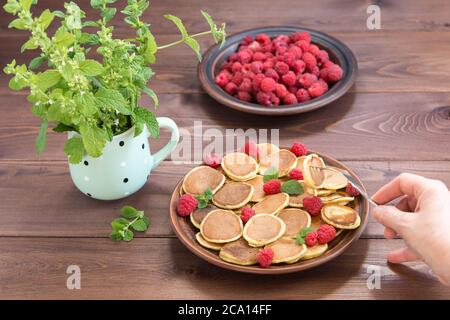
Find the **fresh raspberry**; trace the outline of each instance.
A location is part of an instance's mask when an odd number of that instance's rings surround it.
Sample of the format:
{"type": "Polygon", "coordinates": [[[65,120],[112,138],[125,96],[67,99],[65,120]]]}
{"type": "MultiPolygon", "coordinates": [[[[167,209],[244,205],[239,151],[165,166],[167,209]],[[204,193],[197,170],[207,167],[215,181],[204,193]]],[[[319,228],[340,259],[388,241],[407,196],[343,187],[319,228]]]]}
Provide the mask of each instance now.
{"type": "Polygon", "coordinates": [[[313,44],[311,44],[309,48],[309,52],[315,56],[316,57],[317,57],[320,51],[320,49],[317,45],[313,44]]]}
{"type": "Polygon", "coordinates": [[[184,217],[188,216],[197,208],[198,204],[198,203],[197,199],[193,196],[189,194],[183,194],[178,201],[177,206],[177,212],[179,216],[184,217]]]}
{"type": "Polygon", "coordinates": [[[242,74],[244,74],[244,78],[251,80],[253,80],[255,76],[255,74],[254,73],[250,71],[247,71],[242,74]]]}
{"type": "Polygon", "coordinates": [[[320,50],[318,54],[317,55],[317,59],[322,62],[328,61],[329,60],[329,56],[328,52],[324,50],[320,50]]]}
{"type": "Polygon", "coordinates": [[[302,88],[296,92],[296,96],[299,103],[307,101],[311,99],[311,98],[307,90],[302,88]]]}
{"type": "Polygon", "coordinates": [[[328,88],[329,88],[327,83],[323,79],[319,79],[318,82],[324,89],[326,93],[327,90],[328,92],[328,88]]]}
{"type": "Polygon", "coordinates": [[[295,32],[290,35],[290,40],[295,43],[296,42],[300,40],[301,40],[302,36],[300,32],[295,32]]]}
{"type": "Polygon", "coordinates": [[[232,95],[236,93],[237,91],[237,86],[234,82],[230,82],[225,86],[224,90],[228,93],[232,95]]]}
{"type": "Polygon", "coordinates": [[[330,68],[330,67],[335,65],[332,61],[328,60],[328,61],[323,62],[322,67],[325,68],[330,68]]]}
{"type": "Polygon", "coordinates": [[[251,50],[242,50],[238,52],[238,58],[240,62],[244,64],[245,63],[250,63],[252,60],[251,50]]]}
{"type": "Polygon", "coordinates": [[[317,239],[319,243],[320,244],[324,244],[330,242],[335,238],[336,234],[336,230],[333,226],[326,224],[321,224],[316,231],[317,235],[317,239]]]}
{"type": "Polygon", "coordinates": [[[296,60],[296,58],[294,54],[290,52],[285,52],[283,55],[283,61],[290,66],[294,66],[293,65],[296,60]]]}
{"type": "Polygon", "coordinates": [[[243,152],[250,156],[254,158],[257,158],[258,154],[258,148],[256,143],[252,141],[247,141],[249,142],[246,142],[243,148],[243,152]]]}
{"type": "Polygon", "coordinates": [[[265,194],[276,194],[281,192],[281,183],[279,180],[273,179],[264,183],[263,188],[265,194]]]}
{"type": "Polygon", "coordinates": [[[296,59],[300,59],[302,57],[303,53],[303,52],[300,47],[293,45],[288,49],[289,54],[290,53],[293,54],[296,59]]]}
{"type": "Polygon", "coordinates": [[[233,76],[231,80],[233,83],[239,86],[242,82],[244,78],[242,73],[240,72],[236,72],[233,76]]]}
{"type": "Polygon", "coordinates": [[[217,155],[214,153],[210,154],[208,154],[204,156],[203,160],[206,165],[211,167],[214,168],[218,168],[221,164],[221,157],[217,155]]]}
{"type": "Polygon", "coordinates": [[[262,52],[255,52],[253,56],[253,61],[264,61],[266,59],[266,55],[262,52]]]}
{"type": "Polygon", "coordinates": [[[273,69],[269,69],[265,71],[265,76],[273,79],[276,81],[280,80],[279,79],[279,76],[277,72],[273,69]]]}
{"type": "Polygon", "coordinates": [[[242,221],[244,224],[248,222],[247,221],[255,215],[255,210],[253,208],[249,207],[244,207],[241,211],[241,217],[242,221]]]}
{"type": "Polygon", "coordinates": [[[309,50],[310,42],[309,42],[305,40],[300,40],[296,42],[295,45],[300,48],[303,52],[307,52],[309,50]]]}
{"type": "Polygon", "coordinates": [[[275,86],[275,93],[279,98],[283,98],[288,92],[285,86],[285,85],[277,83],[275,86]]]}
{"type": "Polygon", "coordinates": [[[216,84],[220,86],[221,87],[225,87],[229,82],[229,77],[222,71],[216,76],[215,80],[216,84]]]}
{"type": "Polygon", "coordinates": [[[319,82],[315,82],[308,88],[308,92],[309,94],[312,98],[321,96],[322,95],[327,91],[325,87],[319,82]]]}
{"type": "Polygon", "coordinates": [[[280,61],[276,63],[274,67],[275,71],[277,71],[280,75],[284,75],[285,74],[289,71],[289,66],[285,63],[280,61]]]}
{"type": "Polygon", "coordinates": [[[314,76],[319,77],[320,75],[320,68],[316,65],[315,65],[310,68],[307,67],[307,69],[310,73],[316,75],[314,76]]]}
{"type": "Polygon", "coordinates": [[[305,243],[308,247],[312,247],[316,245],[317,245],[318,241],[318,236],[317,232],[313,231],[308,233],[307,234],[305,237],[305,243]]]}
{"type": "Polygon", "coordinates": [[[228,59],[230,62],[236,62],[238,60],[238,56],[237,53],[234,53],[230,55],[228,59]]]}
{"type": "Polygon", "coordinates": [[[223,71],[232,72],[232,64],[234,63],[228,62],[224,62],[221,67],[220,70],[223,71]]]}
{"type": "Polygon", "coordinates": [[[261,81],[260,86],[261,90],[265,92],[270,92],[275,90],[275,86],[276,82],[275,81],[273,78],[266,77],[261,81]]]}
{"type": "Polygon", "coordinates": [[[256,94],[256,99],[258,103],[264,106],[270,106],[271,104],[271,102],[270,95],[267,93],[261,91],[256,94]]]}
{"type": "Polygon", "coordinates": [[[299,82],[302,87],[306,89],[308,88],[314,83],[318,80],[316,76],[310,73],[305,73],[299,77],[299,82]]]}
{"type": "Polygon", "coordinates": [[[315,196],[311,196],[309,197],[305,197],[303,200],[303,206],[306,210],[311,216],[316,216],[320,214],[322,206],[322,201],[320,198],[320,197],[315,196]]]}
{"type": "Polygon", "coordinates": [[[319,77],[325,81],[328,82],[328,80],[329,82],[328,75],[329,68],[322,68],[319,73],[319,77]]]}
{"type": "Polygon", "coordinates": [[[289,173],[289,177],[292,179],[297,180],[302,180],[304,179],[302,171],[296,168],[292,169],[289,173]]]}
{"type": "Polygon", "coordinates": [[[238,91],[237,96],[238,99],[242,101],[249,102],[253,101],[252,100],[252,94],[247,91],[238,91]]]}
{"type": "Polygon", "coordinates": [[[275,42],[286,43],[286,44],[290,42],[289,36],[282,34],[283,35],[278,35],[274,40],[275,42]]]}
{"type": "Polygon", "coordinates": [[[239,91],[250,92],[252,91],[252,81],[250,79],[246,78],[245,77],[239,87],[239,91]]]}
{"type": "Polygon", "coordinates": [[[253,37],[251,35],[247,35],[241,40],[240,44],[243,45],[247,45],[253,42],[253,37]]]}
{"type": "Polygon", "coordinates": [[[305,52],[302,57],[302,58],[305,63],[307,68],[311,69],[315,66],[317,65],[317,61],[315,57],[312,53],[308,52],[305,52]]]}
{"type": "Polygon", "coordinates": [[[351,196],[354,197],[359,196],[360,194],[360,192],[355,188],[353,184],[349,182],[346,187],[346,193],[351,196]]]}
{"type": "Polygon", "coordinates": [[[294,142],[290,149],[290,150],[294,155],[298,157],[303,156],[305,156],[307,153],[307,149],[305,145],[303,144],[298,142],[294,142]]]}
{"type": "Polygon", "coordinates": [[[343,71],[341,67],[335,64],[333,66],[329,67],[328,73],[328,77],[329,81],[335,82],[340,80],[341,79],[343,75],[343,71]]]}
{"type": "Polygon", "coordinates": [[[260,61],[253,61],[250,65],[250,71],[251,71],[256,74],[261,73],[263,68],[263,63],[260,61]]]}
{"type": "Polygon", "coordinates": [[[283,97],[283,101],[285,105],[289,105],[298,103],[298,101],[294,93],[288,93],[283,97]]]}
{"type": "Polygon", "coordinates": [[[260,85],[263,79],[265,79],[265,78],[264,74],[256,74],[252,82],[253,89],[256,93],[256,91],[260,91],[260,85]]]}
{"type": "Polygon", "coordinates": [[[306,67],[306,65],[304,61],[302,60],[296,60],[293,65],[292,68],[297,74],[299,74],[303,73],[306,67]]]}
{"type": "Polygon", "coordinates": [[[270,92],[269,94],[271,103],[274,106],[278,106],[280,103],[280,99],[274,92],[270,92]]]}
{"type": "Polygon", "coordinates": [[[296,86],[288,86],[287,88],[289,93],[291,93],[295,95],[297,93],[298,89],[296,86]]]}
{"type": "Polygon", "coordinates": [[[272,249],[270,248],[263,248],[265,249],[261,249],[258,253],[256,259],[262,268],[265,268],[271,265],[274,257],[274,253],[272,249]]]}
{"type": "Polygon", "coordinates": [[[309,43],[311,42],[311,37],[309,33],[307,32],[299,32],[298,37],[299,41],[302,41],[303,40],[309,43]]]}
{"type": "Polygon", "coordinates": [[[254,52],[261,52],[262,50],[261,44],[259,42],[255,41],[251,42],[248,46],[248,48],[252,50],[254,52]]]}
{"type": "Polygon", "coordinates": [[[255,40],[262,44],[266,44],[266,45],[271,42],[271,40],[269,36],[266,34],[262,33],[257,35],[256,36],[255,40]]]}
{"type": "Polygon", "coordinates": [[[274,57],[273,53],[269,52],[265,52],[264,55],[265,53],[266,59],[270,59],[274,57]]]}
{"type": "Polygon", "coordinates": [[[242,64],[241,63],[236,61],[236,62],[233,63],[231,67],[232,72],[240,72],[242,68],[242,64]]]}
{"type": "Polygon", "coordinates": [[[289,72],[283,75],[282,78],[282,82],[288,86],[294,86],[296,82],[296,76],[294,72],[293,71],[289,71],[289,72]]]}
{"type": "Polygon", "coordinates": [[[267,60],[263,62],[264,71],[265,70],[269,70],[274,68],[275,62],[271,59],[267,59],[267,60]]]}

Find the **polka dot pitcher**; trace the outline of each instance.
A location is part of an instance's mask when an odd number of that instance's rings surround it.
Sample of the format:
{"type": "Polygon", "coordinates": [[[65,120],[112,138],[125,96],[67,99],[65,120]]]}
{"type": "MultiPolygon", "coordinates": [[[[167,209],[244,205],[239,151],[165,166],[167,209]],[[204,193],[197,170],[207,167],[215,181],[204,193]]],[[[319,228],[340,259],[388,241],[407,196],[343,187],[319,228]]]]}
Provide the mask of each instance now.
{"type": "MultiPolygon", "coordinates": [[[[178,127],[172,119],[165,117],[158,117],[157,120],[161,128],[168,128],[171,132],[171,139],[162,149],[152,155],[150,151],[148,139],[150,135],[146,127],[141,134],[134,138],[134,127],[121,134],[113,137],[112,141],[107,143],[104,148],[102,156],[95,158],[85,155],[79,164],[69,164],[70,172],[73,181],[77,188],[86,195],[93,198],[103,200],[113,200],[126,197],[136,192],[144,186],[152,170],[158,166],[175,148],[179,140],[179,134],[178,127]]],[[[79,135],[75,132],[69,132],[69,138],[79,135]]]]}

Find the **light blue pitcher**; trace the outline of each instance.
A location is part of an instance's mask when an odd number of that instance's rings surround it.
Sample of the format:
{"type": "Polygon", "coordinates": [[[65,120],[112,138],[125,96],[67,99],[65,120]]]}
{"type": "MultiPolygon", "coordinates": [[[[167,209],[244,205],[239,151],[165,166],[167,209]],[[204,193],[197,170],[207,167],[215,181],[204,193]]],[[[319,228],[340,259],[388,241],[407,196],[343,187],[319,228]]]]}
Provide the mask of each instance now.
{"type": "MultiPolygon", "coordinates": [[[[171,139],[164,147],[153,155],[151,154],[148,139],[150,135],[146,127],[141,134],[134,138],[134,127],[123,133],[113,137],[112,141],[107,143],[104,148],[102,156],[95,158],[85,155],[79,164],[69,164],[71,178],[78,189],[86,195],[93,198],[103,200],[113,200],[126,197],[141,189],[146,182],[152,170],[158,166],[175,148],[179,140],[179,131],[177,125],[172,119],[165,117],[158,117],[157,120],[161,128],[168,128],[171,132],[171,139]]],[[[69,138],[80,135],[75,132],[69,132],[69,138]]]]}

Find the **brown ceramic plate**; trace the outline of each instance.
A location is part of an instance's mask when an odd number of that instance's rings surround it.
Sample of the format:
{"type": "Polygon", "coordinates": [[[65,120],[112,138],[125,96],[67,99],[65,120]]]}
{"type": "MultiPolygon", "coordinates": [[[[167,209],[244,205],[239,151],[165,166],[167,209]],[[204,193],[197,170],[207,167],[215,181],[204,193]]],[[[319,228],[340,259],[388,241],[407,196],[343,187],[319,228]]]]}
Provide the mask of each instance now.
{"type": "Polygon", "coordinates": [[[338,99],[350,89],[355,80],[358,68],[356,58],[350,49],[341,41],[327,34],[314,30],[301,27],[291,26],[280,26],[276,27],[268,27],[251,29],[234,34],[228,37],[222,48],[218,45],[211,47],[204,55],[202,61],[198,67],[198,77],[203,88],[213,99],[226,106],[243,112],[264,115],[288,115],[301,113],[311,111],[325,106],[338,99]],[[329,91],[322,96],[305,102],[293,105],[282,105],[274,107],[267,107],[254,103],[244,102],[232,96],[227,93],[215,83],[215,78],[222,64],[232,53],[236,52],[240,42],[246,35],[250,35],[255,36],[260,33],[265,33],[272,37],[282,34],[290,34],[297,31],[301,32],[306,31],[310,33],[312,42],[328,52],[331,61],[341,66],[344,72],[342,79],[331,87],[329,91]]]}
{"type": "MultiPolygon", "coordinates": [[[[205,248],[198,244],[194,236],[199,230],[194,227],[188,218],[179,217],[176,212],[176,205],[179,198],[182,181],[182,179],[177,185],[172,195],[169,208],[170,222],[175,233],[184,245],[192,252],[199,257],[217,266],[227,269],[241,272],[259,274],[280,274],[296,272],[312,268],[325,263],[335,258],[346,250],[356,240],[357,240],[365,228],[368,221],[369,204],[367,200],[361,197],[357,197],[354,202],[355,208],[359,213],[361,220],[361,224],[357,229],[345,231],[329,244],[329,249],[322,255],[314,259],[302,261],[292,264],[283,264],[273,265],[267,268],[262,268],[257,265],[249,266],[243,266],[230,263],[219,258],[218,251],[213,251],[205,248]]],[[[324,154],[316,153],[323,158],[326,164],[346,170],[365,191],[361,181],[350,169],[340,162],[324,154]]]]}

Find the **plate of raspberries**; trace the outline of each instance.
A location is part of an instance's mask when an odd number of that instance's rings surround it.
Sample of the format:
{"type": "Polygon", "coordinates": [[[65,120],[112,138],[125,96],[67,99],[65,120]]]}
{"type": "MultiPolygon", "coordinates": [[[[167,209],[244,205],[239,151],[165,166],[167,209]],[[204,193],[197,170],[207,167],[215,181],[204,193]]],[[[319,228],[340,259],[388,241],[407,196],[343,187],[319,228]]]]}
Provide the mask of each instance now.
{"type": "Polygon", "coordinates": [[[351,50],[341,41],[322,32],[299,27],[288,26],[251,29],[230,36],[222,47],[215,45],[206,52],[198,68],[198,76],[205,91],[218,102],[234,109],[249,113],[265,115],[287,115],[301,113],[317,109],[327,105],[336,100],[346,93],[354,83],[358,69],[356,59],[351,50]]]}

